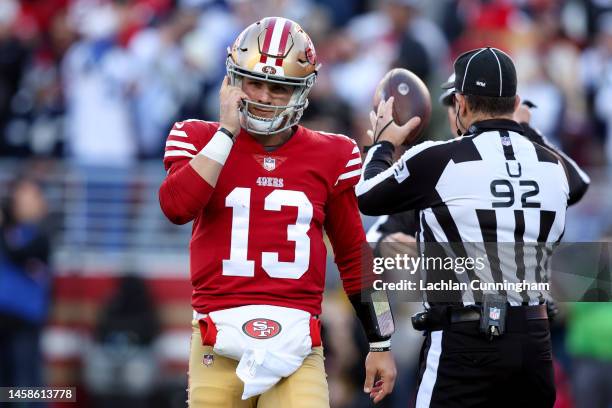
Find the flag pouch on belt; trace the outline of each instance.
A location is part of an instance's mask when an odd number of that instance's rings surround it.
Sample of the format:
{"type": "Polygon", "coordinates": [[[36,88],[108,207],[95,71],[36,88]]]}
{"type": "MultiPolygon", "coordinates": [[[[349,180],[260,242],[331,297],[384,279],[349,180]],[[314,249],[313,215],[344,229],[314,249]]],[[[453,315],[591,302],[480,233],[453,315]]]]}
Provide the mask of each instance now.
{"type": "Polygon", "coordinates": [[[490,341],[495,337],[503,335],[505,331],[506,316],[507,310],[507,297],[497,294],[484,294],[484,296],[480,320],[480,330],[490,341]]]}

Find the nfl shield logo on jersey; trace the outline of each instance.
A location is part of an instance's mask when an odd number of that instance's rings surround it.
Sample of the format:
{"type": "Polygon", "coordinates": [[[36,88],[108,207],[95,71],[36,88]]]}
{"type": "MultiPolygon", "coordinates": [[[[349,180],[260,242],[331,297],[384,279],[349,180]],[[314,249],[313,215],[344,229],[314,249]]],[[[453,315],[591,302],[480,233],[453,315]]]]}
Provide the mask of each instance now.
{"type": "Polygon", "coordinates": [[[212,366],[214,362],[214,356],[211,354],[204,354],[203,359],[203,361],[202,361],[205,366],[208,367],[212,366]]]}
{"type": "Polygon", "coordinates": [[[276,167],[276,162],[275,158],[269,157],[265,157],[264,159],[263,166],[265,170],[271,171],[275,169],[276,167]]]}
{"type": "Polygon", "coordinates": [[[490,319],[495,320],[499,320],[500,316],[500,309],[496,307],[493,307],[489,309],[489,315],[490,319]]]}

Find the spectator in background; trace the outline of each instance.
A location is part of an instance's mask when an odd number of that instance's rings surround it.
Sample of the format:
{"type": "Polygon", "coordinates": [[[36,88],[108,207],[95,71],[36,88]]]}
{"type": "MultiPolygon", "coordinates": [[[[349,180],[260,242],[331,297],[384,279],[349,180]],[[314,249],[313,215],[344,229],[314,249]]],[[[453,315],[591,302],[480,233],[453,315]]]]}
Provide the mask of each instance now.
{"type": "Polygon", "coordinates": [[[9,201],[0,217],[0,386],[17,386],[24,387],[43,386],[42,368],[43,360],[40,347],[40,336],[48,313],[50,300],[51,272],[49,265],[50,251],[50,237],[45,225],[47,210],[47,204],[40,187],[34,180],[21,179],[16,181],[9,196],[9,201]]]}
{"type": "Polygon", "coordinates": [[[0,3],[0,155],[3,156],[14,153],[12,150],[11,141],[6,139],[5,134],[7,124],[11,117],[11,102],[17,90],[26,66],[29,52],[23,43],[14,35],[13,26],[19,13],[19,4],[13,0],[5,0],[0,3]]]}
{"type": "Polygon", "coordinates": [[[612,11],[599,16],[598,33],[593,46],[585,50],[582,56],[581,63],[581,76],[582,82],[585,88],[595,117],[599,123],[601,132],[595,132],[603,135],[603,143],[605,143],[605,153],[608,163],[612,163],[612,102],[612,58],[612,11]]]}
{"type": "Polygon", "coordinates": [[[129,45],[129,50],[139,73],[135,78],[134,100],[136,131],[138,150],[140,158],[156,158],[162,155],[168,126],[175,121],[181,107],[189,97],[197,97],[198,89],[193,85],[199,83],[196,73],[186,62],[184,49],[180,46],[183,37],[194,28],[198,15],[191,10],[178,9],[165,18],[158,27],[146,28],[134,35],[129,45]]]}
{"type": "Polygon", "coordinates": [[[340,53],[337,64],[331,68],[332,84],[336,93],[348,103],[356,111],[364,114],[371,109],[371,99],[378,81],[392,65],[398,63],[420,75],[430,75],[431,67],[442,68],[447,62],[447,43],[440,29],[431,21],[419,13],[419,0],[383,0],[377,9],[369,13],[357,16],[348,23],[346,30],[336,37],[336,46],[345,52],[340,53]],[[415,58],[425,58],[425,62],[412,60],[415,58]],[[355,87],[354,83],[359,83],[360,87],[355,87]]]}
{"type": "Polygon", "coordinates": [[[585,97],[582,84],[576,80],[580,75],[580,50],[575,42],[571,41],[569,36],[572,32],[572,28],[562,16],[571,10],[565,3],[546,1],[531,2],[524,9],[523,34],[519,28],[513,30],[515,40],[513,46],[522,83],[519,89],[522,98],[532,100],[539,108],[533,112],[532,125],[548,136],[553,144],[562,148],[581,161],[582,155],[578,150],[590,145],[591,131],[587,129],[585,97]]]}
{"type": "Polygon", "coordinates": [[[132,164],[137,156],[137,144],[134,134],[134,125],[130,101],[139,72],[135,69],[134,62],[129,53],[118,41],[120,33],[129,21],[126,16],[127,5],[115,2],[86,9],[77,22],[82,38],[70,48],[63,62],[63,77],[65,85],[66,107],[67,112],[66,127],[68,155],[80,165],[99,165],[119,167],[132,164]]]}
{"type": "Polygon", "coordinates": [[[19,84],[19,89],[11,102],[11,118],[6,128],[5,136],[13,156],[25,157],[34,155],[44,157],[61,157],[63,150],[63,121],[65,112],[63,90],[61,80],[60,62],[68,49],[76,38],[76,34],[68,20],[66,8],[56,9],[54,15],[50,17],[48,32],[41,36],[37,46],[31,50],[31,57],[23,73],[22,79],[19,84]]]}
{"type": "Polygon", "coordinates": [[[542,132],[543,134],[550,135],[549,139],[557,146],[562,146],[562,141],[560,137],[560,133],[563,129],[564,125],[563,121],[565,108],[565,99],[564,95],[556,84],[551,79],[547,72],[543,61],[538,58],[538,50],[534,47],[526,47],[516,55],[517,67],[520,77],[522,81],[518,91],[523,99],[527,99],[534,102],[538,107],[537,111],[533,114],[533,126],[542,132]]]}

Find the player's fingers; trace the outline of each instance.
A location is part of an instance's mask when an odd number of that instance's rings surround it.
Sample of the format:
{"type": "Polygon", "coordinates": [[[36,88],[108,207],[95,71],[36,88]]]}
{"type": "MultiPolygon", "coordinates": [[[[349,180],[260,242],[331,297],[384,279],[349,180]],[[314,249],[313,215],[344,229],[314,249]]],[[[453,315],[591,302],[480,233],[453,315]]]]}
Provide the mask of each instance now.
{"type": "Polygon", "coordinates": [[[383,381],[381,380],[377,380],[379,381],[376,381],[370,393],[370,398],[374,398],[382,389],[383,381]]]}
{"type": "Polygon", "coordinates": [[[397,232],[397,233],[392,234],[395,241],[403,243],[411,243],[416,242],[416,240],[414,236],[406,234],[401,232],[397,232]]]}
{"type": "Polygon", "coordinates": [[[380,402],[381,400],[385,398],[387,394],[384,393],[384,391],[380,391],[375,395],[373,399],[373,403],[376,404],[380,402]]]}
{"type": "Polygon", "coordinates": [[[394,97],[392,96],[388,99],[387,103],[388,103],[387,109],[389,116],[389,117],[393,117],[392,116],[394,101],[394,97]]]}
{"type": "Polygon", "coordinates": [[[387,99],[386,104],[387,104],[386,109],[392,109],[394,101],[394,96],[391,96],[391,97],[387,99]]]}
{"type": "Polygon", "coordinates": [[[372,400],[374,400],[378,394],[382,391],[382,387],[374,387],[370,393],[369,396],[372,400]]]}
{"type": "Polygon", "coordinates": [[[383,113],[383,109],[385,102],[382,98],[378,105],[376,114],[377,116],[377,120],[383,117],[382,115],[383,113]]]}
{"type": "Polygon", "coordinates": [[[410,120],[400,127],[403,134],[409,134],[411,133],[418,127],[421,122],[421,118],[417,116],[415,116],[410,119],[410,120]]]}
{"type": "Polygon", "coordinates": [[[382,240],[382,242],[387,243],[393,243],[398,242],[396,235],[396,233],[394,233],[392,234],[386,235],[382,240]]]}
{"type": "Polygon", "coordinates": [[[226,90],[226,97],[228,101],[231,101],[231,103],[235,103],[238,108],[242,105],[243,101],[248,99],[248,95],[241,89],[237,87],[230,87],[230,88],[226,90]]]}
{"type": "Polygon", "coordinates": [[[223,80],[222,83],[220,90],[220,93],[224,92],[228,87],[229,85],[229,77],[226,75],[223,80]]]}
{"type": "Polygon", "coordinates": [[[368,137],[369,141],[368,144],[370,144],[370,145],[374,143],[374,134],[373,130],[367,130],[366,133],[368,137]]]}
{"type": "MultiPolygon", "coordinates": [[[[389,382],[389,379],[385,378],[381,385],[381,389],[376,394],[374,397],[373,401],[375,404],[379,402],[392,392],[394,383],[394,378],[393,376],[393,381],[389,382]]],[[[389,376],[384,376],[387,377],[389,376]]]]}
{"type": "Polygon", "coordinates": [[[377,120],[377,114],[373,111],[374,110],[370,111],[369,117],[372,130],[373,129],[375,129],[377,120]]]}
{"type": "Polygon", "coordinates": [[[396,253],[400,254],[404,252],[406,248],[405,249],[405,244],[403,244],[397,241],[392,241],[384,244],[386,245],[384,246],[388,246],[390,250],[396,253]]]}
{"type": "Polygon", "coordinates": [[[249,99],[248,95],[244,92],[241,89],[237,94],[238,98],[237,98],[239,106],[240,105],[244,102],[242,101],[244,101],[249,99]]]}
{"type": "Polygon", "coordinates": [[[382,112],[377,116],[382,117],[383,122],[386,123],[392,120],[392,110],[394,98],[393,96],[384,101],[382,108],[382,112]]]}
{"type": "Polygon", "coordinates": [[[366,376],[364,386],[364,392],[366,393],[370,393],[373,387],[375,379],[376,374],[376,370],[372,368],[366,366],[366,376]]]}
{"type": "Polygon", "coordinates": [[[395,369],[391,370],[388,370],[381,376],[383,381],[382,385],[383,387],[383,391],[387,393],[387,394],[392,392],[394,387],[395,382],[397,373],[396,373],[395,369]]]}

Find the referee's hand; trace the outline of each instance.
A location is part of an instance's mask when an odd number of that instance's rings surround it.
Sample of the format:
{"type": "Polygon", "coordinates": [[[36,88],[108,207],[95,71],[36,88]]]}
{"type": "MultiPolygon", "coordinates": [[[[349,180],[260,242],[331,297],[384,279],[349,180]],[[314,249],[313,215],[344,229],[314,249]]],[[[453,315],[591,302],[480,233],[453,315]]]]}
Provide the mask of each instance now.
{"type": "Polygon", "coordinates": [[[383,141],[387,141],[398,147],[404,143],[409,144],[417,136],[416,129],[422,121],[417,115],[400,127],[393,119],[393,107],[394,97],[391,97],[385,101],[381,100],[378,106],[376,113],[370,111],[370,118],[372,129],[366,132],[371,139],[371,144],[383,141]]]}
{"type": "Polygon", "coordinates": [[[365,360],[366,376],[364,387],[364,392],[369,394],[374,403],[378,403],[387,395],[391,393],[393,389],[397,373],[395,363],[391,352],[369,352],[365,360]]]}

